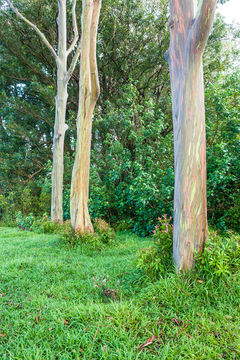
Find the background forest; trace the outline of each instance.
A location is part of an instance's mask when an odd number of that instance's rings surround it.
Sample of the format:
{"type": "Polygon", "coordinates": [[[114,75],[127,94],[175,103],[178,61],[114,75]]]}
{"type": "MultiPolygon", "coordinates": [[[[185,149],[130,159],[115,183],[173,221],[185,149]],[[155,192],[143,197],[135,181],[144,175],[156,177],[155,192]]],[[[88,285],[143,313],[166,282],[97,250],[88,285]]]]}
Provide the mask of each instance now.
{"type": "MultiPolygon", "coordinates": [[[[169,45],[168,1],[163,1],[105,0],[102,7],[99,28],[97,52],[101,92],[94,116],[92,138],[89,211],[92,218],[104,218],[118,230],[132,229],[137,235],[144,236],[150,234],[156,224],[158,217],[164,214],[172,216],[174,186],[172,117],[171,112],[171,96],[168,65],[163,57],[169,45]]],[[[11,222],[19,211],[24,215],[42,216],[50,213],[52,144],[56,85],[56,66],[54,60],[37,35],[10,11],[0,13],[0,107],[0,218],[4,223],[11,222]]],[[[204,55],[204,70],[207,132],[208,192],[208,222],[222,230],[231,229],[239,231],[240,191],[239,115],[240,111],[239,26],[226,24],[221,16],[217,15],[204,55]]],[[[67,123],[69,127],[66,133],[65,148],[64,200],[64,220],[69,219],[69,207],[71,172],[74,158],[79,71],[77,66],[69,85],[67,123]]],[[[47,0],[33,1],[18,1],[18,8],[44,31],[51,43],[57,43],[57,3],[47,0]]],[[[78,3],[78,19],[80,23],[80,3],[78,3]]]]}

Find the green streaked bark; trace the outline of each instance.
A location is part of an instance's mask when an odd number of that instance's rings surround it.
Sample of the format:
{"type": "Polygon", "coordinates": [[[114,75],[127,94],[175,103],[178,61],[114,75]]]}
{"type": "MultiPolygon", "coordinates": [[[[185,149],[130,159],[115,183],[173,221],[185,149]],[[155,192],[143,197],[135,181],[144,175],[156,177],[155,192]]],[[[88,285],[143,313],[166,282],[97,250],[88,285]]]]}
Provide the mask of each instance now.
{"type": "Polygon", "coordinates": [[[101,5],[101,0],[83,0],[82,5],[83,9],[82,16],[82,32],[81,45],[82,51],[81,55],[80,72],[79,101],[79,107],[77,119],[77,137],[76,152],[72,176],[71,188],[70,211],[72,226],[83,233],[88,232],[93,232],[93,228],[89,214],[88,208],[89,190],[89,180],[90,158],[91,141],[92,119],[95,107],[100,91],[96,55],[96,43],[98,24],[101,5]]]}
{"type": "Polygon", "coordinates": [[[173,253],[174,261],[178,269],[188,270],[194,266],[194,251],[201,252],[208,235],[207,214],[206,179],[206,149],[204,95],[202,60],[203,53],[209,34],[212,23],[216,5],[216,0],[207,0],[199,1],[197,13],[195,17],[193,0],[170,0],[170,23],[171,39],[167,59],[169,63],[171,79],[173,119],[174,131],[175,177],[174,208],[174,240],[173,253]]]}

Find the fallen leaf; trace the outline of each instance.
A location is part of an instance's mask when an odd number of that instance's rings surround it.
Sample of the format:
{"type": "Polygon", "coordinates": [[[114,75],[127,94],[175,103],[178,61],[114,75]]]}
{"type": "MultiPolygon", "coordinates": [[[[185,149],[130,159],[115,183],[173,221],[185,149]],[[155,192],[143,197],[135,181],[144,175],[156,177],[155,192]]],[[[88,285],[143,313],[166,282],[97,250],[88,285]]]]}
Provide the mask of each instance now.
{"type": "Polygon", "coordinates": [[[138,347],[140,351],[144,348],[152,344],[154,340],[158,339],[153,335],[152,334],[151,338],[150,338],[147,340],[146,341],[144,344],[142,344],[138,347]]]}
{"type": "Polygon", "coordinates": [[[198,283],[204,283],[204,281],[202,280],[197,280],[198,283]]]}
{"type": "Polygon", "coordinates": [[[6,336],[6,333],[2,333],[1,335],[0,333],[0,337],[2,337],[6,336]]]}

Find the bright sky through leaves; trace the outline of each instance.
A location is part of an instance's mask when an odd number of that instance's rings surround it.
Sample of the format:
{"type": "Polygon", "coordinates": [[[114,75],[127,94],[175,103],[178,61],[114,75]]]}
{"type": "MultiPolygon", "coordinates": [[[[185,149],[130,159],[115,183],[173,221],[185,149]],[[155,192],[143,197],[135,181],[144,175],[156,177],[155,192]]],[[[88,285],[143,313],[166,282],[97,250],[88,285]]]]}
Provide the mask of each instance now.
{"type": "Polygon", "coordinates": [[[226,21],[229,23],[237,22],[240,23],[240,0],[231,0],[226,3],[227,4],[219,5],[218,6],[218,12],[219,12],[224,16],[226,21]]]}

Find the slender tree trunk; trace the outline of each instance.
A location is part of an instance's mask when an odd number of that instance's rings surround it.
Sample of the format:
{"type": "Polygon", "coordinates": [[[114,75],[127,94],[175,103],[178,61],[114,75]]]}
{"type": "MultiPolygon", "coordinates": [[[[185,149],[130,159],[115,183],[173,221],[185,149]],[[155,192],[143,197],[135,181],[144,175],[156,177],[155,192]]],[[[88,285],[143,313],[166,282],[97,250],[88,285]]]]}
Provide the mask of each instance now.
{"type": "Polygon", "coordinates": [[[203,53],[209,34],[213,19],[216,4],[216,0],[199,0],[198,9],[195,17],[193,0],[170,0],[170,18],[171,40],[167,58],[169,63],[171,78],[172,101],[174,132],[175,176],[174,209],[174,236],[173,257],[177,268],[186,270],[192,268],[194,264],[194,252],[199,252],[203,251],[204,243],[208,236],[206,182],[206,149],[204,95],[202,60],[203,53]]]}
{"type": "Polygon", "coordinates": [[[51,220],[62,222],[63,220],[63,209],[62,205],[63,201],[63,184],[64,162],[64,140],[66,128],[65,122],[67,102],[67,83],[65,80],[65,75],[67,71],[67,52],[66,9],[66,1],[59,0],[58,29],[58,50],[57,73],[57,94],[56,99],[55,120],[53,144],[53,156],[52,179],[51,215],[51,220]]]}
{"type": "Polygon", "coordinates": [[[77,137],[76,152],[72,176],[70,208],[71,220],[72,226],[82,232],[93,232],[93,228],[88,209],[89,187],[90,154],[91,144],[92,118],[96,103],[100,92],[97,67],[96,54],[96,40],[101,4],[101,0],[83,0],[82,5],[83,9],[82,14],[82,27],[81,50],[80,75],[79,96],[79,107],[77,119],[77,137]]]}
{"type": "Polygon", "coordinates": [[[67,85],[64,78],[66,65],[64,60],[58,66],[57,94],[56,98],[55,121],[54,129],[53,148],[53,156],[52,179],[52,185],[51,208],[51,220],[56,221],[63,222],[63,184],[64,162],[64,142],[65,132],[67,128],[65,121],[67,102],[68,93],[67,92],[67,85]]]}

